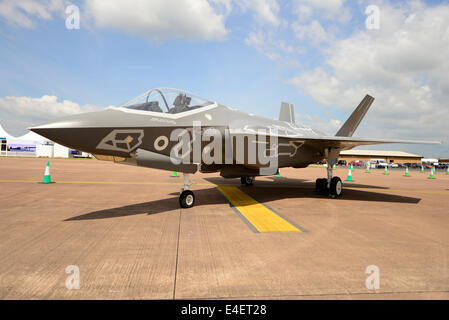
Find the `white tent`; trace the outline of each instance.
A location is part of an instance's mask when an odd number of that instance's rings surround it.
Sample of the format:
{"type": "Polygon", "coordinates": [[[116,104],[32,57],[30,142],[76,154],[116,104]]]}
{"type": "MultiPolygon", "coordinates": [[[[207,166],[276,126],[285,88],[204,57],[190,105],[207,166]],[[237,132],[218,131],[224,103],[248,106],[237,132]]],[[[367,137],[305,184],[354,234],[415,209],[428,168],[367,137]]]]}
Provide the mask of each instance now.
{"type": "Polygon", "coordinates": [[[30,131],[26,134],[22,136],[15,138],[12,140],[25,141],[32,141],[38,144],[43,144],[52,142],[46,138],[35,133],[30,131]]]}
{"type": "Polygon", "coordinates": [[[10,135],[5,131],[1,125],[0,123],[0,137],[2,138],[6,138],[8,140],[14,138],[14,137],[10,135]]]}
{"type": "Polygon", "coordinates": [[[19,137],[15,137],[6,132],[0,123],[0,137],[8,139],[7,140],[8,144],[44,144],[51,143],[51,141],[46,138],[35,133],[31,131],[19,137]]]}
{"type": "Polygon", "coordinates": [[[11,145],[28,146],[35,146],[36,150],[35,154],[38,158],[40,156],[57,157],[61,157],[66,158],[70,157],[70,149],[66,147],[53,142],[46,138],[31,131],[19,137],[15,137],[9,134],[5,131],[0,124],[0,138],[7,138],[7,144],[13,146],[11,145]]]}

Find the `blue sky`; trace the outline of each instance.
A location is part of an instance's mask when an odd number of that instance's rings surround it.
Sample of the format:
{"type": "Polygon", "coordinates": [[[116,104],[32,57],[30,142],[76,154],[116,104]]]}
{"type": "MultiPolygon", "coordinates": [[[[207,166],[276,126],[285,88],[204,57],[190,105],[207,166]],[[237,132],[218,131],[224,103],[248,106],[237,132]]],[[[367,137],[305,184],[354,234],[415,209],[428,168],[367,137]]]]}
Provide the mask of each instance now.
{"type": "MultiPolygon", "coordinates": [[[[243,111],[273,118],[277,118],[281,101],[293,103],[299,121],[333,134],[365,94],[369,93],[378,98],[357,134],[361,136],[385,138],[420,138],[443,140],[446,144],[437,147],[396,146],[379,149],[397,149],[442,156],[449,155],[446,138],[449,134],[443,120],[449,120],[448,106],[443,103],[446,93],[445,64],[438,73],[433,65],[422,62],[426,67],[413,73],[396,68],[398,58],[415,54],[425,40],[420,33],[419,23],[424,25],[435,7],[448,8],[447,2],[407,2],[326,0],[318,2],[310,0],[283,1],[269,0],[196,0],[194,13],[182,12],[183,6],[192,7],[192,0],[161,1],[114,1],[114,11],[109,1],[93,0],[88,4],[83,1],[16,1],[2,0],[0,6],[0,124],[13,134],[22,134],[28,125],[45,121],[55,116],[120,104],[153,87],[167,86],[184,89],[243,111]],[[365,8],[374,3],[380,8],[381,18],[380,30],[368,31],[365,26],[365,8]],[[80,7],[80,30],[68,30],[65,25],[65,10],[70,3],[80,7]],[[414,44],[404,48],[398,45],[394,52],[383,54],[392,34],[407,32],[406,40],[414,44]],[[429,107],[443,109],[433,127],[428,125],[429,107]],[[369,67],[370,59],[382,62],[381,71],[375,74],[370,70],[365,78],[361,78],[369,67]],[[373,52],[374,57],[366,59],[366,67],[356,51],[373,52]],[[416,22],[406,23],[406,18],[416,15],[416,22]],[[42,96],[56,96],[57,100],[44,100],[42,96]],[[148,10],[149,14],[141,14],[141,10],[148,10]],[[394,121],[398,115],[403,115],[399,121],[394,121]]],[[[439,27],[434,34],[443,41],[438,49],[445,50],[449,44],[439,27]]],[[[447,18],[447,10],[436,10],[443,20],[447,18]]],[[[422,61],[411,61],[415,65],[422,61]]]]}

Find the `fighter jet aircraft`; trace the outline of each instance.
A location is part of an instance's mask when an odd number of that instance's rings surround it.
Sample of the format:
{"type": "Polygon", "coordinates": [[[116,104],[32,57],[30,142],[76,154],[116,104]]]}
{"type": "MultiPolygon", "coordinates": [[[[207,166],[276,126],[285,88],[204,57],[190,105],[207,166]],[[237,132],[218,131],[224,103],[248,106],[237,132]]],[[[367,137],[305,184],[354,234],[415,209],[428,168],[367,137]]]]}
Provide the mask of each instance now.
{"type": "Polygon", "coordinates": [[[338,161],[339,153],[357,146],[390,143],[419,143],[434,144],[440,142],[356,138],[352,137],[359,124],[374,101],[373,97],[367,95],[335,135],[331,136],[295,122],[293,104],[281,103],[279,120],[268,119],[239,111],[181,90],[168,88],[154,88],[118,107],[110,107],[102,111],[69,116],[52,122],[28,129],[66,147],[93,154],[97,159],[164,170],[182,172],[184,177],[184,185],[181,189],[179,199],[180,207],[191,208],[195,201],[194,193],[189,189],[192,185],[190,175],[198,171],[204,173],[219,172],[223,178],[240,178],[243,185],[252,185],[256,176],[273,175],[282,167],[304,168],[311,164],[325,160],[327,164],[327,178],[316,179],[316,191],[335,197],[340,197],[342,193],[342,180],[332,175],[332,166],[338,161]]]}

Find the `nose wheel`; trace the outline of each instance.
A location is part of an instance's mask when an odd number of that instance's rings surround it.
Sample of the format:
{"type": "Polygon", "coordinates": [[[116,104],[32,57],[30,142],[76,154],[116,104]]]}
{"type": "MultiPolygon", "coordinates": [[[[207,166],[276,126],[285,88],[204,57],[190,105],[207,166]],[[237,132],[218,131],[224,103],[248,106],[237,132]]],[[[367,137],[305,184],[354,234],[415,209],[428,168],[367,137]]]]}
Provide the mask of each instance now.
{"type": "Polygon", "coordinates": [[[195,197],[194,193],[190,190],[189,189],[193,184],[190,179],[190,178],[189,174],[184,173],[183,175],[184,179],[184,186],[180,189],[179,203],[182,208],[190,208],[194,206],[195,201],[195,197]]]}
{"type": "Polygon", "coordinates": [[[179,202],[181,207],[184,208],[190,208],[194,206],[195,198],[194,194],[193,192],[189,190],[184,190],[186,191],[182,191],[179,197],[179,202]]]}

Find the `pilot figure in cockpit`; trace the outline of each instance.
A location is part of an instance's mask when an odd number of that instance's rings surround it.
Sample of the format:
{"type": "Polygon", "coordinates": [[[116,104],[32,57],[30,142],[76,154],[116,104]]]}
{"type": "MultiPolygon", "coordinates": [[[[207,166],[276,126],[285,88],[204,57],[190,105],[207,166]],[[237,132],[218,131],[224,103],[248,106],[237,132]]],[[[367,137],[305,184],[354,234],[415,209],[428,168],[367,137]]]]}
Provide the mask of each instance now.
{"type": "Polygon", "coordinates": [[[179,94],[175,99],[173,103],[174,107],[169,110],[169,114],[170,113],[174,114],[182,112],[190,110],[189,109],[188,105],[189,106],[191,99],[192,98],[188,97],[184,94],[179,94]]]}

